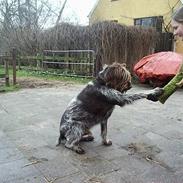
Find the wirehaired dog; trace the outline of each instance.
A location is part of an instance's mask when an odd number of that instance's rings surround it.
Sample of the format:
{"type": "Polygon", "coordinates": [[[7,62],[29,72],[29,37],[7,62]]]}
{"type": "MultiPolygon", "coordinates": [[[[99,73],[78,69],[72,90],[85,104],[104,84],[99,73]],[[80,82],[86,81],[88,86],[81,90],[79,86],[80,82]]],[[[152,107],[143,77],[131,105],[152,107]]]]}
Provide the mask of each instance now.
{"type": "Polygon", "coordinates": [[[131,77],[130,73],[126,68],[124,64],[114,63],[111,65],[106,67],[99,73],[97,78],[93,81],[88,83],[86,87],[73,99],[67,107],[61,119],[60,126],[60,135],[57,146],[62,143],[60,142],[64,139],[66,140],[65,147],[71,149],[80,154],[86,153],[79,144],[80,141],[92,141],[94,138],[90,132],[90,128],[97,124],[101,124],[101,135],[103,144],[108,146],[112,144],[111,140],[107,139],[107,123],[108,119],[111,115],[114,109],[115,105],[122,106],[126,104],[130,104],[135,101],[139,99],[146,98],[150,100],[157,101],[157,97],[162,94],[162,89],[158,88],[154,90],[148,94],[141,93],[137,94],[126,94],[125,92],[131,88],[131,77]]]}

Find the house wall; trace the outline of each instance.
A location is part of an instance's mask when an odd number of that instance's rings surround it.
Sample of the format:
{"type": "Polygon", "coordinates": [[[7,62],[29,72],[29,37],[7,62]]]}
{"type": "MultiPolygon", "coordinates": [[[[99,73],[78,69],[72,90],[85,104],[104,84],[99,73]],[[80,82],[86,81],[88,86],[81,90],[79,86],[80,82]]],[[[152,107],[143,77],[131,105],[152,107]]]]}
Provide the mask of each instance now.
{"type": "MultiPolygon", "coordinates": [[[[125,0],[117,0],[113,1],[109,0],[99,0],[98,3],[94,9],[90,14],[89,16],[89,20],[90,24],[92,24],[99,21],[108,20],[117,20],[119,24],[120,23],[127,25],[134,25],[134,20],[135,18],[139,18],[155,16],[163,16],[164,22],[163,26],[163,30],[164,32],[166,27],[166,30],[171,32],[172,31],[170,23],[171,21],[171,16],[174,11],[182,5],[182,3],[178,0],[125,0]]],[[[175,51],[181,53],[183,53],[183,41],[179,39],[178,40],[175,44],[175,51]]]]}

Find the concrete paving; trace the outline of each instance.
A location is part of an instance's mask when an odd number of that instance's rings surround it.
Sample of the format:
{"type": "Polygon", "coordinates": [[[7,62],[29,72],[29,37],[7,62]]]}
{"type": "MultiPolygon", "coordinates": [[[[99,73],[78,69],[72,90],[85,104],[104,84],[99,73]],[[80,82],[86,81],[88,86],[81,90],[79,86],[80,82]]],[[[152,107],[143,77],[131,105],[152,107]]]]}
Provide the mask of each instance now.
{"type": "MultiPolygon", "coordinates": [[[[28,182],[33,183],[122,183],[183,183],[183,90],[177,91],[164,105],[158,102],[155,103],[144,99],[122,108],[117,106],[109,121],[108,135],[113,142],[112,146],[106,147],[101,144],[100,131],[100,125],[91,129],[96,139],[92,142],[83,142],[82,145],[86,152],[84,155],[79,155],[61,146],[55,147],[59,134],[59,124],[60,118],[66,106],[72,97],[76,95],[83,87],[83,86],[68,86],[57,88],[25,89],[14,93],[0,94],[0,183],[24,183],[28,182]]],[[[138,92],[151,90],[141,86],[135,86],[130,92],[138,92]]]]}

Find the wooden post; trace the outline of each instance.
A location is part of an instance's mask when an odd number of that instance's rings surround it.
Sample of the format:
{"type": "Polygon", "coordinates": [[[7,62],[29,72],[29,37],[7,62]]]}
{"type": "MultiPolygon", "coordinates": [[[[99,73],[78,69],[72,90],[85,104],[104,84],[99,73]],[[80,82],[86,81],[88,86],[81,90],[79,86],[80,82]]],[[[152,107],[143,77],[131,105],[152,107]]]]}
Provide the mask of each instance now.
{"type": "Polygon", "coordinates": [[[18,70],[21,70],[21,56],[19,56],[17,63],[18,61],[18,70]]]}
{"type": "Polygon", "coordinates": [[[9,66],[8,62],[9,62],[7,53],[4,54],[6,54],[4,62],[5,62],[5,82],[6,86],[10,87],[9,86],[9,71],[8,64],[9,66]]]}
{"type": "Polygon", "coordinates": [[[17,49],[13,48],[12,53],[12,59],[13,73],[13,85],[16,85],[16,50],[17,49]]]}
{"type": "Polygon", "coordinates": [[[44,70],[44,65],[43,61],[45,60],[45,51],[43,50],[42,56],[41,69],[43,72],[44,70]]]}
{"type": "Polygon", "coordinates": [[[66,52],[64,55],[64,62],[68,63],[66,64],[66,68],[65,67],[65,65],[63,65],[64,71],[65,73],[65,68],[66,70],[66,74],[68,74],[70,71],[71,70],[69,62],[70,62],[69,57],[69,52],[66,52]]]}
{"type": "Polygon", "coordinates": [[[91,64],[93,63],[92,52],[88,52],[89,62],[90,66],[89,64],[89,75],[92,76],[93,76],[93,73],[94,75],[92,68],[93,70],[93,66],[91,64]]]}
{"type": "Polygon", "coordinates": [[[37,53],[36,56],[36,68],[39,72],[40,68],[40,62],[39,53],[37,53]]]}
{"type": "Polygon", "coordinates": [[[101,71],[103,66],[102,67],[101,58],[100,56],[95,56],[95,78],[97,76],[100,71],[101,71]]]}
{"type": "Polygon", "coordinates": [[[92,53],[92,57],[93,69],[93,75],[91,76],[96,77],[97,76],[96,69],[97,71],[96,66],[96,56],[95,52],[92,53]]]}

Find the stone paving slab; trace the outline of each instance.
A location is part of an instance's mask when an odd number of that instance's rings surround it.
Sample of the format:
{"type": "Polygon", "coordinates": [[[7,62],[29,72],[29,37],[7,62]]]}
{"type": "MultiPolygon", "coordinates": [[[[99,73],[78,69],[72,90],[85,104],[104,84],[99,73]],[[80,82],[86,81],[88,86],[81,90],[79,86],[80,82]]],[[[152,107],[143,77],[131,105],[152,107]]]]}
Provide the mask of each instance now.
{"type": "MultiPolygon", "coordinates": [[[[62,145],[58,147],[55,146],[59,135],[59,124],[60,118],[68,103],[84,86],[72,86],[68,88],[63,86],[62,88],[27,89],[12,93],[0,94],[0,182],[5,183],[47,183],[52,181],[54,183],[150,183],[183,183],[183,103],[179,101],[182,100],[183,94],[182,90],[177,91],[164,105],[145,100],[137,101],[135,104],[126,106],[122,108],[117,107],[109,120],[108,131],[108,135],[114,144],[110,147],[106,147],[101,144],[100,131],[100,127],[96,126],[92,130],[95,137],[94,141],[89,143],[83,142],[82,145],[86,152],[84,155],[79,155],[67,149],[62,145]]],[[[141,92],[150,90],[151,88],[135,86],[130,92],[141,92]]]]}
{"type": "Polygon", "coordinates": [[[3,182],[4,183],[13,183],[11,182],[16,183],[46,183],[45,178],[41,175],[34,175],[30,176],[25,176],[25,177],[12,180],[3,182]]]}
{"type": "Polygon", "coordinates": [[[23,178],[34,175],[34,176],[39,175],[40,175],[40,173],[35,167],[31,166],[23,167],[27,164],[30,163],[29,161],[23,158],[23,159],[13,161],[6,163],[1,163],[0,166],[0,171],[1,173],[0,178],[0,182],[5,182],[7,181],[14,182],[14,180],[18,179],[23,178]]]}

